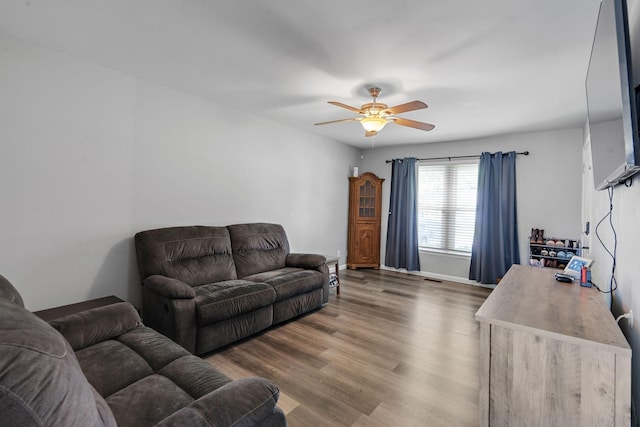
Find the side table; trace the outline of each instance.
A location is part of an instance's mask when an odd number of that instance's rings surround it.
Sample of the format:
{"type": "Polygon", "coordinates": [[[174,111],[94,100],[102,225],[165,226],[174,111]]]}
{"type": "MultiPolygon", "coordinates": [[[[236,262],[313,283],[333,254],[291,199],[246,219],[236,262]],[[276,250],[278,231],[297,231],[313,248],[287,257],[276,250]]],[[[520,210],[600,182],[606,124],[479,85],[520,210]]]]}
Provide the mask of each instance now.
{"type": "Polygon", "coordinates": [[[55,319],[87,310],[117,303],[125,301],[115,296],[108,296],[100,298],[67,305],[38,311],[34,312],[35,315],[48,322],[55,319]]]}
{"type": "Polygon", "coordinates": [[[339,267],[339,257],[326,257],[326,264],[329,265],[333,265],[334,267],[335,272],[334,273],[336,277],[337,283],[335,286],[336,288],[336,293],[339,297],[340,293],[340,288],[339,267]]]}

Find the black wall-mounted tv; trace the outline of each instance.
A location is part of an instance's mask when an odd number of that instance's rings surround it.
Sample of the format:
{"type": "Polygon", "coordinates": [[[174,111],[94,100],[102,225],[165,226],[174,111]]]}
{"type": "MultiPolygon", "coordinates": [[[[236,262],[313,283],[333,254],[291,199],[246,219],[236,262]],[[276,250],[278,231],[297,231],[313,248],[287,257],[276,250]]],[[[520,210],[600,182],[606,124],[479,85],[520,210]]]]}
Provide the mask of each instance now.
{"type": "Polygon", "coordinates": [[[638,133],[638,122],[635,91],[632,82],[632,73],[626,0],[602,0],[600,7],[585,84],[587,96],[588,120],[593,168],[594,186],[597,191],[622,183],[640,170],[640,139],[638,133]]]}

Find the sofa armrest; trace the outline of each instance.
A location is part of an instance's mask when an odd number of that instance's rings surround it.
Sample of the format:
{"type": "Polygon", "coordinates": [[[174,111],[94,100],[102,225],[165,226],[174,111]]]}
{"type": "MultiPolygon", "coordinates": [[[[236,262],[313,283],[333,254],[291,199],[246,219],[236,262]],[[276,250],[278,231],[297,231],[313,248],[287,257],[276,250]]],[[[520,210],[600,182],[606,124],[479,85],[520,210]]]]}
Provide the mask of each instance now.
{"type": "Polygon", "coordinates": [[[255,377],[249,377],[233,381],[203,396],[160,422],[157,426],[204,426],[259,425],[261,421],[276,412],[279,390],[274,384],[263,378],[255,377]]]}
{"type": "Polygon", "coordinates": [[[319,270],[321,266],[326,263],[326,259],[323,255],[311,254],[291,253],[286,256],[286,267],[295,267],[309,269],[314,269],[319,270]]]}
{"type": "Polygon", "coordinates": [[[53,320],[49,322],[54,328],[58,330],[71,345],[74,350],[78,350],[89,346],[121,335],[133,329],[142,325],[140,318],[135,308],[130,304],[125,302],[121,302],[76,313],[53,320]]]}
{"type": "Polygon", "coordinates": [[[185,283],[179,280],[160,275],[152,275],[143,280],[143,286],[152,291],[162,296],[172,299],[191,299],[195,297],[195,292],[193,288],[185,283]]]}
{"type": "Polygon", "coordinates": [[[153,275],[143,280],[142,299],[142,315],[145,324],[173,340],[191,352],[195,353],[196,337],[196,323],[195,290],[184,282],[161,275],[153,275]]]}
{"type": "Polygon", "coordinates": [[[293,267],[316,270],[320,272],[324,277],[322,303],[324,304],[328,302],[329,294],[329,270],[326,264],[326,257],[322,255],[310,254],[290,253],[286,259],[286,267],[293,267]]]}

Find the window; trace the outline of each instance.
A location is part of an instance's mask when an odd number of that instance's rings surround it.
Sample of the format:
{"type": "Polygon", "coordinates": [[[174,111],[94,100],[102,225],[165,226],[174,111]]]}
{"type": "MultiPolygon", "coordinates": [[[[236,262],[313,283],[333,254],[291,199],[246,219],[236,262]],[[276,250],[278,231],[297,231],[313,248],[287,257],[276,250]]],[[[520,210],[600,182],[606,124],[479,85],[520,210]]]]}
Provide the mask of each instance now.
{"type": "Polygon", "coordinates": [[[418,168],[418,234],[419,244],[421,248],[463,253],[470,253],[472,247],[475,221],[478,169],[478,163],[449,163],[437,164],[430,163],[420,164],[418,168]]]}

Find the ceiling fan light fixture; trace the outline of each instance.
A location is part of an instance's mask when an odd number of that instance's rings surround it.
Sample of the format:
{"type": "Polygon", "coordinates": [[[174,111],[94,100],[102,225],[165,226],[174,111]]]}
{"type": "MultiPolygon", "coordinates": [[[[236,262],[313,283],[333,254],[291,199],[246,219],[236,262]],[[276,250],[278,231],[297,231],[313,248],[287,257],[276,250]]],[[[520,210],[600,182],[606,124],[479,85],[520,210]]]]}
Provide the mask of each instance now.
{"type": "Polygon", "coordinates": [[[354,112],[362,116],[316,123],[316,125],[323,125],[333,123],[359,121],[365,130],[365,137],[374,136],[385,127],[387,123],[392,122],[397,125],[409,127],[425,131],[431,131],[435,126],[431,124],[403,118],[396,116],[400,113],[408,112],[423,109],[429,107],[423,101],[413,101],[390,107],[386,104],[377,102],[377,98],[382,89],[375,87],[371,87],[369,92],[373,99],[373,102],[364,104],[359,108],[355,107],[336,101],[327,101],[331,104],[354,112]]]}
{"type": "Polygon", "coordinates": [[[387,122],[386,119],[379,117],[373,116],[371,117],[365,117],[360,120],[360,122],[365,130],[369,132],[378,132],[383,129],[387,122]]]}

